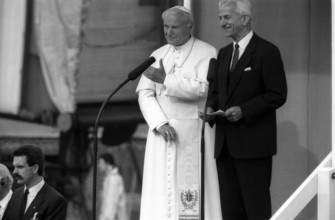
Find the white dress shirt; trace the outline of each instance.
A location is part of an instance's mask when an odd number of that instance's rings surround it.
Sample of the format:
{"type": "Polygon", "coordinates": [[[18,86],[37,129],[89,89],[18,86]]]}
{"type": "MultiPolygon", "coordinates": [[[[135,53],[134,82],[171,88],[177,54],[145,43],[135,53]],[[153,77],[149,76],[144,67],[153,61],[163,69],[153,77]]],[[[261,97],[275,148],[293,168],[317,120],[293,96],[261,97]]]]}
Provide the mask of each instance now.
{"type": "Polygon", "coordinates": [[[240,58],[243,54],[253,35],[253,31],[250,31],[247,35],[238,42],[233,42],[233,45],[235,49],[235,44],[238,43],[239,47],[239,57],[237,58],[240,58]]]}
{"type": "MultiPolygon", "coordinates": [[[[29,192],[29,193],[27,197],[27,202],[25,211],[26,211],[38,193],[44,185],[45,183],[44,179],[42,177],[42,179],[38,184],[34,186],[29,189],[28,188],[29,192]]],[[[26,187],[25,188],[26,190],[26,187]]]]}

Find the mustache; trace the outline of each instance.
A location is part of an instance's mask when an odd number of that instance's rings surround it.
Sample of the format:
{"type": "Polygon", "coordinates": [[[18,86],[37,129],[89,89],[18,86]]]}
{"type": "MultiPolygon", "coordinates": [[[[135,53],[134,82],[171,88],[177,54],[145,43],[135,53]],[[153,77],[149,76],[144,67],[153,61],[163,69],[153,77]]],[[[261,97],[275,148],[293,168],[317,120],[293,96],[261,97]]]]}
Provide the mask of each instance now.
{"type": "Polygon", "coordinates": [[[14,174],[13,177],[16,179],[23,179],[23,177],[22,176],[18,174],[14,174]]]}

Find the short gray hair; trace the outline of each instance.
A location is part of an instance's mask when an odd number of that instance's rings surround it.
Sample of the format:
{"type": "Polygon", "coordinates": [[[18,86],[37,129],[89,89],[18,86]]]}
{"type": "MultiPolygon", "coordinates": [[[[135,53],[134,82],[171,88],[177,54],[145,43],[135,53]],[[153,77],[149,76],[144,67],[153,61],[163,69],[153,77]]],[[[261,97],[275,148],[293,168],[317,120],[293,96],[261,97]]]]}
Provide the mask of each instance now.
{"type": "Polygon", "coordinates": [[[220,0],[219,3],[219,8],[224,7],[230,7],[230,6],[232,3],[235,7],[236,5],[236,12],[242,15],[246,15],[251,17],[252,15],[252,9],[251,2],[248,0],[220,0]]]}

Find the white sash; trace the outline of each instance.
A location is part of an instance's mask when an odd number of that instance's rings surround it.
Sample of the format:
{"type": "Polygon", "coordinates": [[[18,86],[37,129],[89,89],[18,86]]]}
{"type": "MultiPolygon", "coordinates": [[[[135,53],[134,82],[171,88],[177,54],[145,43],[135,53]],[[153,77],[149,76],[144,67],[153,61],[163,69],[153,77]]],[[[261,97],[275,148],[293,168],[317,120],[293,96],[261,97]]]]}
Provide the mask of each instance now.
{"type": "Polygon", "coordinates": [[[200,171],[200,153],[199,120],[186,120],[181,124],[182,128],[178,129],[177,133],[180,134],[177,142],[168,144],[167,153],[167,192],[168,194],[167,209],[168,216],[172,216],[177,210],[178,214],[178,220],[200,220],[200,171]],[[172,205],[170,205],[172,201],[177,201],[176,207],[172,205]],[[177,173],[176,177],[172,174],[177,173]],[[175,190],[174,184],[176,186],[175,190]]]}

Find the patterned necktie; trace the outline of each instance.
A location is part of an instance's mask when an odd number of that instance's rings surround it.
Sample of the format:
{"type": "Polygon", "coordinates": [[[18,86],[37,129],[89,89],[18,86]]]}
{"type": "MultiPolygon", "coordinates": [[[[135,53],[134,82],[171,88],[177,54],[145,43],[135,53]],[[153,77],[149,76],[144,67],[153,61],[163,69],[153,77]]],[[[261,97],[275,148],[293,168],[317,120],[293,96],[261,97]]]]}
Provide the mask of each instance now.
{"type": "Polygon", "coordinates": [[[21,220],[24,215],[26,207],[27,201],[27,197],[29,193],[29,191],[27,188],[24,193],[23,199],[20,207],[20,218],[21,220]]]}
{"type": "Polygon", "coordinates": [[[239,46],[236,42],[233,56],[232,64],[230,70],[230,72],[234,72],[233,71],[238,61],[239,55],[239,46]]]}

